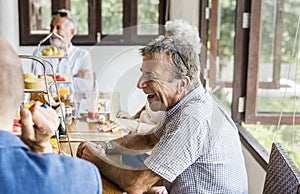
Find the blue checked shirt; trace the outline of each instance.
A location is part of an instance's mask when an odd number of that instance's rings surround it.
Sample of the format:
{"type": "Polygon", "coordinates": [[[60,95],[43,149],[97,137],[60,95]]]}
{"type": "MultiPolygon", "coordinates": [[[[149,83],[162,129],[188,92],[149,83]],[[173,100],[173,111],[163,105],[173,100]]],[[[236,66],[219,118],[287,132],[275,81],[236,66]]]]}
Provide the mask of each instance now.
{"type": "Polygon", "coordinates": [[[246,170],[237,128],[231,119],[204,89],[201,85],[192,91],[180,101],[177,105],[167,112],[166,117],[156,129],[155,135],[160,139],[159,143],[155,146],[151,154],[145,161],[145,165],[150,169],[165,179],[165,185],[169,193],[173,194],[202,193],[208,194],[243,193],[247,193],[248,191],[246,170]]]}

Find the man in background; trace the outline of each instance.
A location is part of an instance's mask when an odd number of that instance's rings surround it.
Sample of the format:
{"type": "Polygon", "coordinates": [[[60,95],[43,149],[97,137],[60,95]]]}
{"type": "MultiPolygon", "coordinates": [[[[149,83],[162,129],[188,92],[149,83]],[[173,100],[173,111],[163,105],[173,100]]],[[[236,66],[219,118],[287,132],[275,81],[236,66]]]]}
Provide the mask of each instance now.
{"type": "MultiPolygon", "coordinates": [[[[74,87],[75,92],[80,93],[84,93],[87,89],[92,87],[92,63],[91,56],[88,50],[74,46],[71,41],[76,33],[76,27],[77,23],[74,17],[69,10],[64,9],[60,9],[60,10],[53,12],[51,21],[50,26],[50,33],[54,33],[50,38],[50,44],[62,50],[67,57],[66,58],[46,59],[53,65],[55,73],[58,73],[67,75],[72,76],[74,87]],[[65,40],[64,41],[57,37],[56,34],[65,40]]],[[[35,63],[33,67],[33,73],[37,75],[43,74],[43,68],[40,64],[35,63]]],[[[53,74],[50,66],[46,64],[46,74],[53,74]]],[[[46,47],[42,47],[39,51],[36,51],[35,56],[39,52],[46,47]]]]}

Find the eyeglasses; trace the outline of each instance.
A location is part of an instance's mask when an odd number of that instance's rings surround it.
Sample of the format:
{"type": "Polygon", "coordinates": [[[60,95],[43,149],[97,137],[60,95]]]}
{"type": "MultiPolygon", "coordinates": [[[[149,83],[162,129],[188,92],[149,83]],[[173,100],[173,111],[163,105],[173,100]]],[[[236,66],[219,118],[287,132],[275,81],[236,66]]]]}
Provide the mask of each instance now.
{"type": "Polygon", "coordinates": [[[185,61],[184,59],[181,53],[180,53],[176,44],[176,41],[173,39],[171,39],[172,42],[176,52],[185,66],[185,67],[189,67],[187,65],[186,59],[185,61]]]}
{"type": "Polygon", "coordinates": [[[73,22],[74,25],[76,25],[75,19],[74,18],[70,11],[66,9],[62,9],[58,10],[52,13],[52,16],[66,17],[67,18],[72,22],[73,22]]]}

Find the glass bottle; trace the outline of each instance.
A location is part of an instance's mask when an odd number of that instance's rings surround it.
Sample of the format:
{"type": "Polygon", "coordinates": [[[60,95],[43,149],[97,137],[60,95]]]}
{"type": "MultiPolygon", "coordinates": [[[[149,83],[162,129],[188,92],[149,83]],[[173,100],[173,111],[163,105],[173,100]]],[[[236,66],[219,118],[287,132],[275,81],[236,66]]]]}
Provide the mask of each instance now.
{"type": "Polygon", "coordinates": [[[59,133],[59,138],[62,138],[66,137],[66,127],[64,121],[62,117],[59,117],[59,123],[60,121],[58,129],[59,133]]]}

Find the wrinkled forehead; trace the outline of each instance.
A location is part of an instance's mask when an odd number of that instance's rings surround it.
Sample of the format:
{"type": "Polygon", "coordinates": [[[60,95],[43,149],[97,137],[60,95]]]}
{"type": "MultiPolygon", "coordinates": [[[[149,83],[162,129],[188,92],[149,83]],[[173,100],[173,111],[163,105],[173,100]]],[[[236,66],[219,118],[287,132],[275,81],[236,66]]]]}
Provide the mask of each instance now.
{"type": "Polygon", "coordinates": [[[143,68],[147,68],[147,69],[151,68],[155,68],[155,69],[159,68],[163,68],[164,69],[169,66],[170,66],[171,62],[170,57],[168,55],[164,54],[153,54],[155,55],[147,56],[143,57],[142,69],[143,68]]]}
{"type": "Polygon", "coordinates": [[[64,17],[57,16],[53,16],[52,20],[51,21],[51,25],[55,26],[59,26],[63,25],[67,22],[70,22],[71,24],[71,22],[68,18],[64,17]]]}

